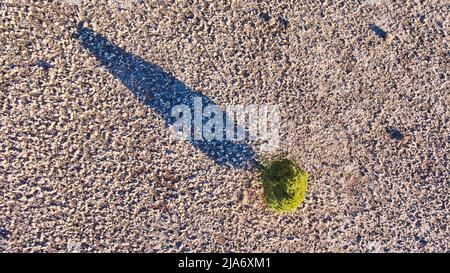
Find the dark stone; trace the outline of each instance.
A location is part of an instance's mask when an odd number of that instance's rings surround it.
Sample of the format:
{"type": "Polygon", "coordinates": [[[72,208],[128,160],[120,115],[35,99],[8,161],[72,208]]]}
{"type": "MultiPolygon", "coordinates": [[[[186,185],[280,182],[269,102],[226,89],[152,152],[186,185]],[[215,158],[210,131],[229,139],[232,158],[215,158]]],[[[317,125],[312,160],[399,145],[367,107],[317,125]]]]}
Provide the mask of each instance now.
{"type": "Polygon", "coordinates": [[[398,140],[402,140],[404,137],[404,135],[398,130],[394,128],[390,127],[388,128],[386,128],[386,130],[389,135],[392,139],[398,140]]]}
{"type": "Polygon", "coordinates": [[[384,39],[388,38],[387,37],[387,32],[382,29],[379,27],[373,24],[369,24],[369,28],[373,31],[375,32],[375,34],[384,39]]]}
{"type": "Polygon", "coordinates": [[[287,28],[289,25],[289,21],[281,17],[279,17],[278,20],[281,25],[283,28],[287,28]]]}
{"type": "Polygon", "coordinates": [[[260,17],[264,22],[268,22],[271,18],[271,16],[264,12],[262,12],[260,13],[260,17]]]}
{"type": "Polygon", "coordinates": [[[43,60],[38,60],[36,63],[36,65],[47,71],[48,70],[52,67],[51,64],[43,60]]]}
{"type": "Polygon", "coordinates": [[[5,239],[3,240],[7,240],[9,239],[11,234],[6,228],[2,227],[0,227],[0,238],[5,239]]]}

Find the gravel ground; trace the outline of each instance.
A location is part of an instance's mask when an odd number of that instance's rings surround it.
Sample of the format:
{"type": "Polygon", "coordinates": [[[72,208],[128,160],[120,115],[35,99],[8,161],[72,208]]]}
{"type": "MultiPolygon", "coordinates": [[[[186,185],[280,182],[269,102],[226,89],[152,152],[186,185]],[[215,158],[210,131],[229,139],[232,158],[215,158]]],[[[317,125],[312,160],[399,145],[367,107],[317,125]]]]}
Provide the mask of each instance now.
{"type": "Polygon", "coordinates": [[[447,1],[434,0],[414,1],[246,1],[119,1],[4,1],[0,2],[0,252],[108,252],[112,251],[189,252],[450,252],[449,205],[450,83],[448,30],[450,7],[447,1]],[[273,154],[264,153],[253,147],[260,159],[287,155],[311,174],[309,190],[305,201],[297,211],[289,214],[277,214],[267,209],[257,171],[219,163],[208,152],[189,142],[175,141],[163,115],[138,98],[124,77],[108,68],[80,36],[80,26],[81,26],[164,72],[165,77],[225,107],[230,104],[279,104],[281,112],[281,148],[273,154]]]}

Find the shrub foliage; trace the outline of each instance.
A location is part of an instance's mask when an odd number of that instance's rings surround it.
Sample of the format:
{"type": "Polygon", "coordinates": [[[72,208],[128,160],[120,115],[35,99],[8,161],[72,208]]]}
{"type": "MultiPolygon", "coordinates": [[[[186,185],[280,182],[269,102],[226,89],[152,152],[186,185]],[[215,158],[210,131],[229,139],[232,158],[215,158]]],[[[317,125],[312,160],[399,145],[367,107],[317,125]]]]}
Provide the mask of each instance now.
{"type": "Polygon", "coordinates": [[[296,209],[304,201],[307,189],[309,174],[305,171],[295,165],[294,161],[287,159],[273,161],[268,167],[262,167],[261,172],[265,198],[270,208],[279,212],[290,212],[296,209]]]}

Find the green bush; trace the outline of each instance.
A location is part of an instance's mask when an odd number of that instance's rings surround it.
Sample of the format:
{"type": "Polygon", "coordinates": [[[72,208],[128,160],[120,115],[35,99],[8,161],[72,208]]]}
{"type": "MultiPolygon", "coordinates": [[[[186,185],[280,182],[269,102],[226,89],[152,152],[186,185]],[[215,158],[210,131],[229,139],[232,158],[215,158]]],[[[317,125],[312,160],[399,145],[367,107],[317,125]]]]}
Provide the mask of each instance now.
{"type": "Polygon", "coordinates": [[[296,209],[304,201],[307,189],[309,174],[303,170],[296,166],[294,162],[288,159],[283,159],[274,161],[268,167],[262,167],[261,174],[264,190],[264,196],[270,208],[280,212],[290,212],[296,209]]]}

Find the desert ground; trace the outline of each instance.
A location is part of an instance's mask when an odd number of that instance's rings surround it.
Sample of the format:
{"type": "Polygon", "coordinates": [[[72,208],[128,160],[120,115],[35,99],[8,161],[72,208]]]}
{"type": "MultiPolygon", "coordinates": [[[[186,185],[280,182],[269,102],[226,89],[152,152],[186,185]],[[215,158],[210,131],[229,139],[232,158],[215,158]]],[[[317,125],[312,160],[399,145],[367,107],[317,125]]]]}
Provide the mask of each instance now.
{"type": "Polygon", "coordinates": [[[315,1],[141,1],[137,0],[85,1],[81,0],[41,1],[1,0],[0,9],[0,252],[449,252],[450,126],[449,2],[440,0],[406,1],[371,0],[315,1]],[[254,158],[261,162],[280,157],[290,158],[311,174],[305,202],[294,212],[282,214],[270,210],[265,202],[258,170],[236,164],[221,164],[220,159],[240,157],[244,150],[237,146],[214,157],[212,151],[188,141],[176,141],[160,106],[148,107],[155,101],[153,97],[141,98],[139,92],[153,83],[131,68],[115,69],[133,62],[138,59],[144,71],[156,71],[175,90],[186,90],[203,96],[224,108],[231,104],[277,104],[280,109],[280,146],[271,152],[260,150],[257,143],[243,145],[254,151],[254,158]],[[108,41],[118,55],[103,50],[100,41],[108,41]]]}

